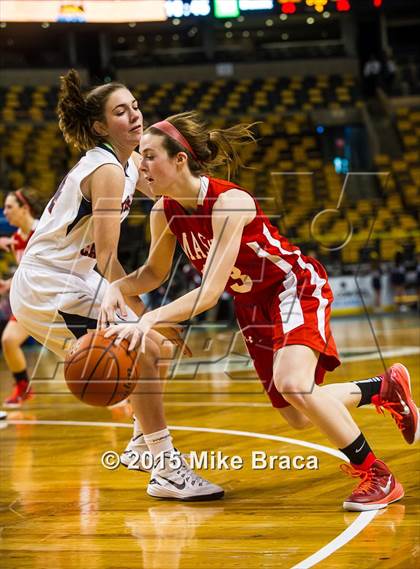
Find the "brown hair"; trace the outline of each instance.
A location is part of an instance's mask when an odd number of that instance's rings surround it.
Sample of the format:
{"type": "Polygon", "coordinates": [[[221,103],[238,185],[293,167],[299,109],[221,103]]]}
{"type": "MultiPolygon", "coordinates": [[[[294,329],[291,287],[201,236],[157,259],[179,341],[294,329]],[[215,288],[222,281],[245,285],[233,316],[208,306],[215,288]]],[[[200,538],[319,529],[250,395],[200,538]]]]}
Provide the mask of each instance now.
{"type": "MultiPolygon", "coordinates": [[[[188,157],[188,165],[192,174],[197,175],[203,172],[211,173],[219,166],[226,166],[228,179],[242,164],[238,150],[239,146],[256,141],[251,129],[257,123],[247,124],[239,124],[226,129],[209,129],[206,123],[197,112],[191,111],[170,116],[163,121],[172,124],[182,136],[177,139],[152,124],[145,132],[164,137],[163,145],[171,158],[180,152],[185,152],[188,157]],[[182,144],[179,140],[183,138],[187,141],[188,146],[182,144]]],[[[157,126],[163,123],[156,123],[157,126]]]]}
{"type": "Polygon", "coordinates": [[[29,207],[30,213],[35,218],[39,217],[42,212],[44,208],[44,204],[40,198],[40,192],[34,188],[30,186],[23,186],[17,190],[8,193],[7,196],[14,196],[20,207],[27,206],[29,207]]]}
{"type": "Polygon", "coordinates": [[[57,111],[59,122],[59,127],[63,134],[65,141],[81,151],[89,150],[105,139],[93,131],[93,126],[94,121],[104,121],[104,112],[106,103],[110,95],[115,91],[122,88],[127,88],[122,84],[113,82],[98,86],[90,90],[86,94],[82,92],[80,77],[76,70],[72,69],[65,75],[60,77],[60,90],[58,100],[57,111]]]}

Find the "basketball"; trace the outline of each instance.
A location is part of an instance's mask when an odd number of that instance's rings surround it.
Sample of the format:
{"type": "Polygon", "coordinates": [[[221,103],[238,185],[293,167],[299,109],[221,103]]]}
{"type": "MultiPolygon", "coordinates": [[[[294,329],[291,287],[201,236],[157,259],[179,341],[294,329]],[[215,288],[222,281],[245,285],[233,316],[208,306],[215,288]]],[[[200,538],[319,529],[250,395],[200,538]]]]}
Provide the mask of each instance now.
{"type": "Polygon", "coordinates": [[[120,345],[115,345],[116,337],[104,338],[105,330],[90,332],[78,339],[72,347],[65,360],[64,369],[65,380],[70,391],[79,399],[85,403],[95,406],[111,406],[124,400],[131,394],[135,386],[138,375],[137,351],[128,351],[128,340],[123,340],[120,345]]]}

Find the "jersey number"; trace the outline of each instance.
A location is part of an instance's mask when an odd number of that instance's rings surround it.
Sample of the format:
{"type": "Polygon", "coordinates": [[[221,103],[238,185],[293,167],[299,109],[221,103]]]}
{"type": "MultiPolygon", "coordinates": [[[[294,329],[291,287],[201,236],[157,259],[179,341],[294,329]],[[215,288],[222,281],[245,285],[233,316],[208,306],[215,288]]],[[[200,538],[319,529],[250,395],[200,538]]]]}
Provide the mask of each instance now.
{"type": "Polygon", "coordinates": [[[60,196],[62,192],[65,183],[70,173],[78,166],[79,162],[66,174],[66,175],[61,182],[57,190],[47,206],[49,213],[51,214],[56,204],[56,203],[60,196]]]}
{"type": "Polygon", "coordinates": [[[59,198],[62,192],[63,186],[66,179],[65,177],[58,189],[50,201],[50,202],[48,205],[48,212],[51,214],[57,201],[59,198]]]}
{"type": "Polygon", "coordinates": [[[230,287],[234,292],[241,293],[246,293],[250,292],[253,286],[253,282],[250,276],[242,273],[237,267],[233,267],[232,274],[231,272],[230,279],[237,280],[241,281],[241,284],[234,284],[230,287]]]}

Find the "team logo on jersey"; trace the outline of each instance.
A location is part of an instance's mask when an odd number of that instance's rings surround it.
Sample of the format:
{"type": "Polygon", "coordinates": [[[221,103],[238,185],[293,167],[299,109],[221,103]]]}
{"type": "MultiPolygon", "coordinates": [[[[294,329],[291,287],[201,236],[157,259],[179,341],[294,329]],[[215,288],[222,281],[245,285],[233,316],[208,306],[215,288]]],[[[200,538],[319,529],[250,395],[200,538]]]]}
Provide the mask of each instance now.
{"type": "Polygon", "coordinates": [[[190,260],[194,261],[198,259],[206,259],[212,242],[212,240],[207,238],[200,233],[195,234],[192,232],[187,233],[183,231],[182,236],[182,247],[190,260]]]}

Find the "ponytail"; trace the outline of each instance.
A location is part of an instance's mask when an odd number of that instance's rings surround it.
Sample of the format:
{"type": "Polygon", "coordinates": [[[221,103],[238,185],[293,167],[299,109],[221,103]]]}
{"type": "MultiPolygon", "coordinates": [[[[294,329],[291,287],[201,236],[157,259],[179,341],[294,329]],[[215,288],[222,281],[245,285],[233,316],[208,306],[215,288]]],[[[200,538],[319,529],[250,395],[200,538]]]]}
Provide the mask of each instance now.
{"type": "Polygon", "coordinates": [[[79,75],[76,71],[72,69],[64,76],[60,77],[60,90],[57,111],[59,122],[59,127],[63,134],[65,140],[68,144],[72,144],[77,150],[85,150],[96,145],[91,128],[90,119],[86,101],[81,90],[81,84],[79,75]]]}
{"type": "Polygon", "coordinates": [[[65,141],[69,144],[73,145],[78,151],[85,151],[92,148],[101,142],[103,138],[93,130],[93,123],[96,121],[104,121],[105,113],[105,105],[110,95],[116,90],[122,88],[126,88],[123,84],[113,82],[99,86],[91,90],[84,94],[81,87],[80,76],[76,70],[71,69],[68,73],[60,78],[60,89],[57,108],[59,127],[63,134],[65,141]]]}
{"type": "Polygon", "coordinates": [[[206,172],[211,173],[220,166],[226,166],[228,179],[243,165],[239,153],[239,148],[256,140],[252,132],[252,127],[258,123],[246,124],[239,124],[226,129],[209,129],[197,112],[193,111],[170,116],[165,120],[148,128],[146,132],[159,135],[164,137],[163,145],[171,157],[180,152],[185,152],[188,157],[188,164],[191,172],[196,175],[206,172]],[[164,123],[169,123],[177,130],[179,135],[174,137],[170,129],[163,127],[164,123]],[[183,138],[187,143],[182,143],[183,138]]]}
{"type": "Polygon", "coordinates": [[[251,124],[238,124],[227,129],[214,129],[209,132],[207,145],[208,158],[206,159],[210,166],[215,167],[221,165],[225,165],[227,169],[227,176],[229,180],[231,175],[236,173],[243,164],[240,157],[239,150],[244,144],[248,144],[255,141],[254,135],[251,129],[256,123],[251,124]]]}

